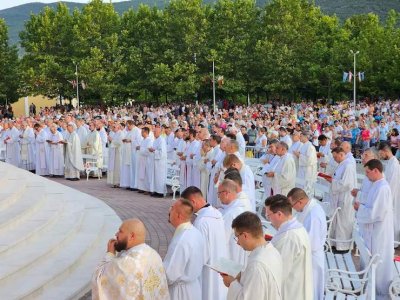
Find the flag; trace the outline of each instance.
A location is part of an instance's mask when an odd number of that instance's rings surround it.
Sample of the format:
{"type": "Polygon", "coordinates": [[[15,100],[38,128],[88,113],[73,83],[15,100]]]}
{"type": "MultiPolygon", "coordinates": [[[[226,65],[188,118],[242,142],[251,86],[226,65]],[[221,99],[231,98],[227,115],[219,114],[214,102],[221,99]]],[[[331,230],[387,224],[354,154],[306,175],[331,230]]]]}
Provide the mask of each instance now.
{"type": "Polygon", "coordinates": [[[348,81],[351,82],[352,80],[353,75],[351,71],[349,71],[348,81]]]}
{"type": "Polygon", "coordinates": [[[85,90],[87,86],[85,82],[82,80],[81,83],[82,89],[85,90]]]}
{"type": "Polygon", "coordinates": [[[349,73],[345,72],[343,72],[343,77],[342,78],[343,82],[346,82],[348,79],[349,73]]]}
{"type": "Polygon", "coordinates": [[[69,80],[67,81],[74,87],[72,88],[76,88],[77,85],[76,80],[71,80],[73,81],[69,80]]]}
{"type": "Polygon", "coordinates": [[[358,72],[359,83],[360,82],[365,80],[365,73],[363,72],[358,72]]]}

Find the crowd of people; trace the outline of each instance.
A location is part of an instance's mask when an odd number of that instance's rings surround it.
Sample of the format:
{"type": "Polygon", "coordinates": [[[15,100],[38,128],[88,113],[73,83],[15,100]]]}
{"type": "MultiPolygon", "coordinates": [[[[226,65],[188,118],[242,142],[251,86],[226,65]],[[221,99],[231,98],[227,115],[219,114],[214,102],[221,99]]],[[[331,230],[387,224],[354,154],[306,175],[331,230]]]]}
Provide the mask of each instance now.
{"type": "Polygon", "coordinates": [[[84,168],[83,155],[95,156],[97,168],[107,171],[107,181],[110,186],[124,188],[157,197],[164,197],[166,191],[167,163],[179,167],[181,198],[174,203],[169,213],[169,221],[176,229],[164,261],[150,248],[144,245],[145,227],[139,219],[124,222],[113,240],[109,242],[105,259],[96,271],[93,283],[93,297],[101,299],[133,298],[161,299],[323,299],[325,283],[324,247],[327,233],[326,213],[313,196],[317,178],[330,188],[322,199],[330,204],[330,211],[340,208],[331,230],[332,248],[338,253],[352,251],[350,241],[355,223],[371,254],[380,254],[382,262],[377,268],[376,290],[379,298],[388,297],[394,251],[394,241],[400,241],[400,184],[399,146],[400,142],[400,101],[382,101],[373,104],[361,103],[354,108],[345,103],[327,106],[304,102],[287,106],[277,104],[255,105],[248,107],[227,105],[214,111],[207,105],[183,105],[139,106],[107,109],[89,108],[66,112],[53,108],[40,109],[37,115],[2,120],[0,141],[4,144],[6,162],[44,176],[63,176],[70,180],[78,180],[84,168]],[[249,156],[260,160],[265,214],[263,215],[277,231],[270,243],[265,241],[256,196],[255,175],[245,161],[249,156]],[[216,264],[221,256],[243,266],[239,275],[219,274],[207,266],[216,264]],[[356,160],[360,157],[365,169],[365,179],[358,187],[356,160]],[[193,213],[197,217],[192,225],[193,213]]]}

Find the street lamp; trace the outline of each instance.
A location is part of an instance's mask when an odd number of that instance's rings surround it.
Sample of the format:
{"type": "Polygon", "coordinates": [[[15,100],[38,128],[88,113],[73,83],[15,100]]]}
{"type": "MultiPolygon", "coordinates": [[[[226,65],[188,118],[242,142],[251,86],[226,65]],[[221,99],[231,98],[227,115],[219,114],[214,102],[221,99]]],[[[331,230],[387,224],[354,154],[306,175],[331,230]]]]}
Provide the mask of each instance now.
{"type": "Polygon", "coordinates": [[[72,62],[75,64],[76,70],[75,74],[76,76],[76,93],[77,101],[78,111],[80,106],[79,95],[79,85],[78,68],[78,64],[74,61],[72,62]]]}
{"type": "Polygon", "coordinates": [[[215,83],[215,62],[213,58],[212,64],[213,68],[212,66],[213,80],[213,104],[214,116],[216,113],[216,100],[215,83]]]}
{"type": "Polygon", "coordinates": [[[353,54],[354,60],[353,78],[354,82],[353,83],[353,96],[354,108],[354,112],[356,109],[356,57],[359,53],[359,51],[354,52],[353,50],[350,50],[350,53],[353,54]]]}

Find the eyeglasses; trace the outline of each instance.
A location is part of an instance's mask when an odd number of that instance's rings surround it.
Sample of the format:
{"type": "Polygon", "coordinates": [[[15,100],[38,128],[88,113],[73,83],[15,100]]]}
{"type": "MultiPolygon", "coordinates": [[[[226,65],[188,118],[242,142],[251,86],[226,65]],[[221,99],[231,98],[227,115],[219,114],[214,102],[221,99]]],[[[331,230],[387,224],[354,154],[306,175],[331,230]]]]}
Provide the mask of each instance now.
{"type": "Polygon", "coordinates": [[[237,243],[239,238],[244,232],[243,232],[239,234],[234,236],[235,237],[233,237],[236,243],[237,243]]]}
{"type": "Polygon", "coordinates": [[[218,191],[217,193],[218,197],[221,193],[226,193],[230,192],[225,190],[223,191],[218,191]]]}

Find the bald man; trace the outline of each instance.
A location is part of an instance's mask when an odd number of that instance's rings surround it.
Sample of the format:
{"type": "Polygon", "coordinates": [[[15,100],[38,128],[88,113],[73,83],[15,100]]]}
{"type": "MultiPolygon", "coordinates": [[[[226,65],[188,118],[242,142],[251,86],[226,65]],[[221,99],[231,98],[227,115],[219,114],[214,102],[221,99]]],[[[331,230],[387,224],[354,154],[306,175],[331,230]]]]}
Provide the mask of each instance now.
{"type": "Polygon", "coordinates": [[[168,289],[166,277],[161,258],[157,252],[145,243],[146,231],[144,224],[138,219],[130,219],[123,222],[116,234],[116,239],[110,239],[107,246],[107,253],[102,262],[97,268],[92,279],[92,299],[112,300],[117,299],[170,299],[168,289]]]}
{"type": "Polygon", "coordinates": [[[170,210],[169,217],[169,221],[176,230],[168,248],[164,261],[170,295],[172,300],[202,300],[202,286],[201,277],[204,264],[205,241],[200,231],[191,224],[191,220],[194,210],[193,204],[188,200],[182,198],[174,202],[170,210]]]}

